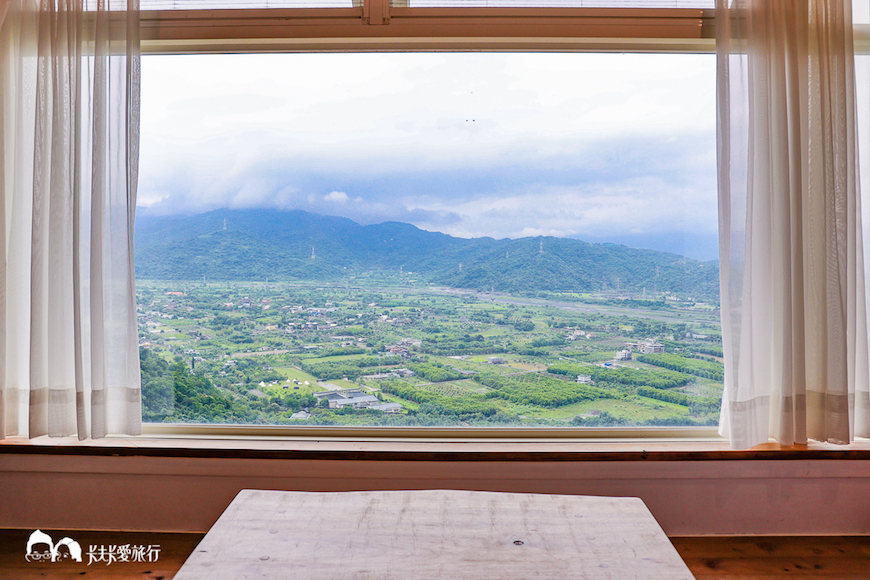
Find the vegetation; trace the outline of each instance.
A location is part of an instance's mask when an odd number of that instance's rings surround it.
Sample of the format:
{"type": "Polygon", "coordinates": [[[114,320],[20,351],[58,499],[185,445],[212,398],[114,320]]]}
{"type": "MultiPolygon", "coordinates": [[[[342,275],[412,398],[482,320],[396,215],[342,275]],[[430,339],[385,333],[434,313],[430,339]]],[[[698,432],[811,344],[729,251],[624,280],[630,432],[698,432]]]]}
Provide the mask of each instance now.
{"type": "Polygon", "coordinates": [[[475,395],[460,398],[444,396],[430,391],[413,387],[397,381],[386,381],[381,387],[383,392],[395,395],[403,399],[423,404],[419,410],[423,413],[442,415],[452,415],[459,419],[479,419],[496,416],[499,412],[499,408],[483,400],[483,396],[475,395]]]}
{"type": "Polygon", "coordinates": [[[455,380],[464,378],[462,373],[443,364],[439,363],[434,363],[422,362],[420,363],[409,364],[409,368],[417,374],[422,379],[432,382],[441,382],[455,380]]]}
{"type": "MultiPolygon", "coordinates": [[[[717,423],[722,364],[718,361],[718,313],[707,304],[698,305],[686,294],[662,293],[653,300],[612,296],[606,292],[523,292],[512,295],[432,286],[404,270],[390,274],[374,271],[353,280],[276,282],[140,280],[138,289],[144,421],[274,424],[351,425],[510,425],[527,426],[686,425],[717,423]],[[322,392],[352,389],[381,403],[398,403],[398,407],[332,408],[322,392]],[[655,340],[665,345],[665,355],[644,355],[628,361],[615,361],[616,353],[641,340],[655,340]]],[[[396,226],[395,235],[416,236],[416,231],[396,226]]]]}
{"type": "Polygon", "coordinates": [[[551,365],[547,369],[549,373],[568,375],[575,375],[588,374],[597,383],[614,383],[634,386],[639,385],[647,386],[659,389],[667,389],[684,386],[694,380],[685,374],[677,372],[648,370],[628,367],[594,367],[560,363],[551,365]]]}
{"type": "Polygon", "coordinates": [[[300,368],[305,372],[324,380],[338,379],[344,377],[354,380],[365,374],[372,374],[383,367],[392,367],[402,362],[401,357],[393,356],[373,357],[368,357],[339,361],[316,361],[304,360],[300,362],[300,368]]]}
{"type": "Polygon", "coordinates": [[[615,395],[603,389],[553,378],[535,373],[527,373],[517,376],[503,376],[488,373],[475,376],[475,380],[493,389],[485,395],[490,398],[502,398],[518,404],[529,405],[536,405],[552,408],[580,401],[612,397],[615,395]]]}
{"type": "Polygon", "coordinates": [[[705,358],[689,358],[673,354],[662,353],[660,354],[650,354],[637,357],[637,361],[685,373],[691,374],[719,381],[724,381],[724,365],[716,360],[705,358]]]}
{"type": "MultiPolygon", "coordinates": [[[[532,292],[605,292],[612,289],[638,292],[655,287],[665,292],[689,293],[696,299],[715,300],[718,295],[718,269],[713,265],[658,251],[635,249],[613,244],[593,244],[574,239],[547,237],[496,240],[489,238],[462,239],[419,229],[409,224],[393,223],[362,226],[348,219],[296,211],[222,209],[194,216],[144,216],[136,221],[136,273],[140,279],[188,280],[193,279],[252,281],[283,281],[314,280],[335,282],[387,272],[414,272],[414,278],[452,287],[520,294],[532,292]]],[[[670,306],[660,300],[603,298],[609,303],[634,308],[666,309],[670,306]]],[[[535,323],[525,319],[514,323],[516,331],[531,332],[535,323]]]]}

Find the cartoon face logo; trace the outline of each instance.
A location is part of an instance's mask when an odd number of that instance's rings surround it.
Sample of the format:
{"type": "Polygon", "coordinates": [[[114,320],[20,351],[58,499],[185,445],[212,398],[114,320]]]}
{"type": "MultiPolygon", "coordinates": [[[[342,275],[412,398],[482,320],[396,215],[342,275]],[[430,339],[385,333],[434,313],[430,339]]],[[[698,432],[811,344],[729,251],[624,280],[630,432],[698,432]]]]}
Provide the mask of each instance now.
{"type": "Polygon", "coordinates": [[[82,551],[80,545],[75,541],[68,537],[61,538],[55,546],[51,536],[39,530],[35,530],[30,536],[27,543],[25,559],[29,562],[49,561],[54,562],[69,559],[82,563],[82,551]],[[64,546],[63,550],[59,549],[64,546]]]}
{"type": "Polygon", "coordinates": [[[75,541],[68,537],[60,539],[55,547],[55,559],[52,561],[59,561],[71,559],[77,562],[82,562],[82,550],[78,542],[75,541]]]}
{"type": "Polygon", "coordinates": [[[54,545],[51,537],[40,530],[36,530],[31,535],[27,543],[27,550],[25,558],[28,562],[37,561],[48,561],[52,560],[52,553],[54,550],[54,545]]]}

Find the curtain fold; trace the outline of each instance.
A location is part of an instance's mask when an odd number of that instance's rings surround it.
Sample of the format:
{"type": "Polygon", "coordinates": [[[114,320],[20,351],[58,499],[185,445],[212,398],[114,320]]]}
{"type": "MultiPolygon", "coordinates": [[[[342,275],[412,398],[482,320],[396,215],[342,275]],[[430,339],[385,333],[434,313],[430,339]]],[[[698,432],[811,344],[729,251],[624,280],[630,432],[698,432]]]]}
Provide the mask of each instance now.
{"type": "Polygon", "coordinates": [[[719,432],[736,448],[747,448],[774,439],[785,445],[815,440],[846,443],[856,435],[869,436],[868,421],[868,345],[861,209],[858,182],[854,60],[850,0],[718,0],[717,10],[720,266],[723,343],[726,371],[719,432]]]}
{"type": "Polygon", "coordinates": [[[0,435],[102,437],[110,433],[139,434],[141,422],[139,372],[132,242],[138,164],[139,56],[138,0],[10,0],[0,32],[0,205],[0,256],[3,260],[0,276],[0,435]]]}

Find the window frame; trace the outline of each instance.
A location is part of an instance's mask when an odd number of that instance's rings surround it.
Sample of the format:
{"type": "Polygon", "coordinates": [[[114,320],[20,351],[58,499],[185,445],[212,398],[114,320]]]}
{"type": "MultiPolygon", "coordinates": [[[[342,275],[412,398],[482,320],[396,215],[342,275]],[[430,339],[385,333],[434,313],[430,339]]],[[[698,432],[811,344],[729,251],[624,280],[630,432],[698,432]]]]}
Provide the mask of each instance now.
{"type": "MultiPolygon", "coordinates": [[[[193,54],[298,52],[469,51],[715,53],[714,10],[678,8],[462,8],[454,7],[432,8],[389,6],[389,0],[363,0],[360,6],[338,8],[174,10],[140,12],[141,54],[193,54]]],[[[271,438],[315,440],[372,441],[376,440],[461,442],[510,441],[563,442],[588,440],[600,442],[661,441],[724,442],[716,427],[387,427],[142,423],[142,436],[161,438],[271,438]]]]}
{"type": "Polygon", "coordinates": [[[444,8],[391,7],[382,0],[364,0],[363,6],[347,8],[251,9],[142,11],[140,23],[141,45],[143,54],[249,52],[406,51],[484,51],[715,52],[713,10],[676,8],[444,8]]]}

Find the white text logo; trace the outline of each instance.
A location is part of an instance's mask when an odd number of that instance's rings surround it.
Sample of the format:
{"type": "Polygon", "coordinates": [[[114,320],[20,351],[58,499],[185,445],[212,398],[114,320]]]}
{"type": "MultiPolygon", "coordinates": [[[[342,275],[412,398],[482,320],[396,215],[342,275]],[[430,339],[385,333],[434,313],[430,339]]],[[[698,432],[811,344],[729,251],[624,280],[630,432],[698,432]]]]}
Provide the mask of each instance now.
{"type": "MultiPolygon", "coordinates": [[[[64,537],[55,544],[51,536],[40,530],[35,530],[30,536],[27,543],[25,559],[29,562],[58,562],[68,560],[83,562],[82,548],[79,543],[68,537],[64,537]]],[[[85,555],[89,558],[87,564],[104,563],[108,565],[114,563],[141,562],[155,562],[159,559],[160,545],[148,545],[126,544],[95,545],[91,544],[85,555]]]]}

